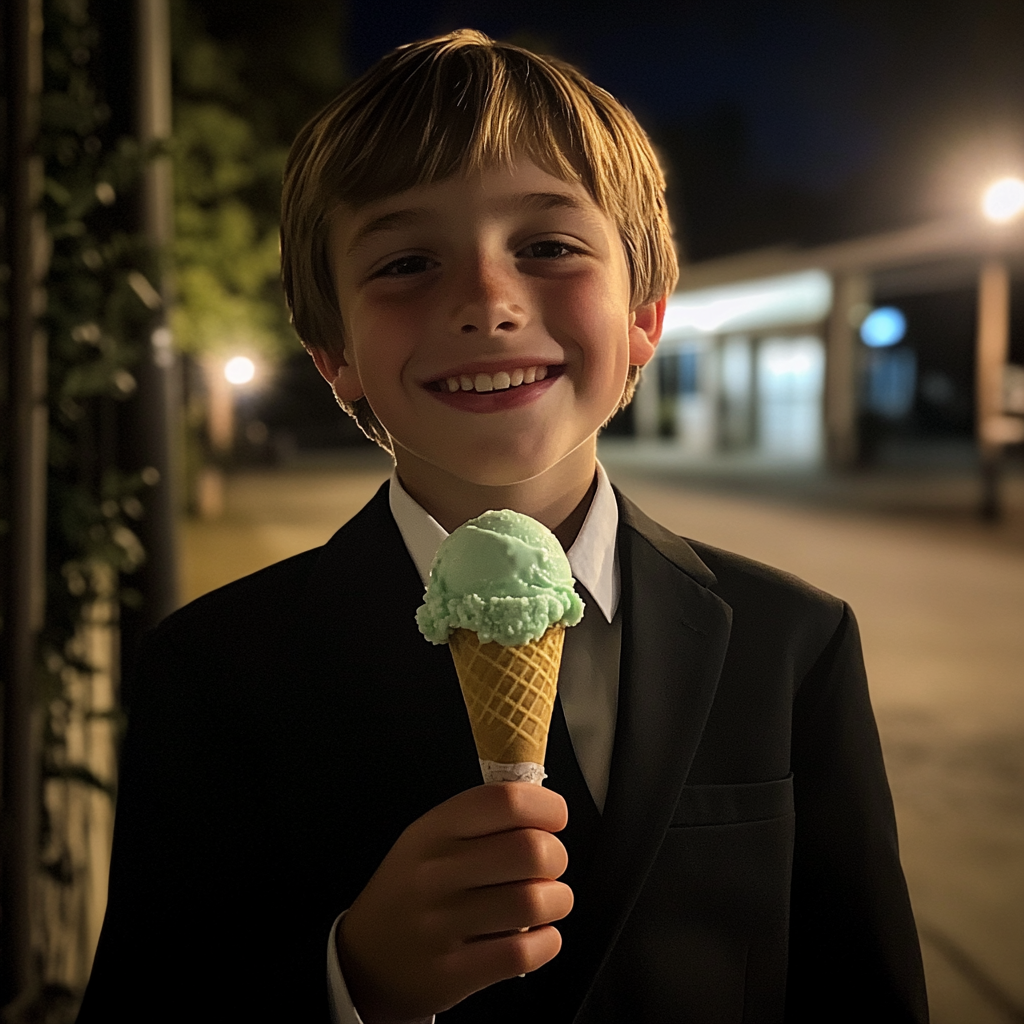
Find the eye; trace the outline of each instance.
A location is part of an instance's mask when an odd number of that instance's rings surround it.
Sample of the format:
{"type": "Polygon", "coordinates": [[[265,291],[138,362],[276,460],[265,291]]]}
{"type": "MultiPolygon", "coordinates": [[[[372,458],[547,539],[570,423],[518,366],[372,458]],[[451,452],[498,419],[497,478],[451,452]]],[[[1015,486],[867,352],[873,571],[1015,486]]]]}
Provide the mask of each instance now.
{"type": "Polygon", "coordinates": [[[431,269],[435,265],[435,261],[424,255],[406,255],[398,258],[390,262],[371,276],[376,278],[394,276],[407,276],[419,274],[431,269]]]}
{"type": "Polygon", "coordinates": [[[536,259],[558,259],[575,254],[580,251],[558,240],[544,240],[531,243],[519,251],[516,255],[536,259]]]}

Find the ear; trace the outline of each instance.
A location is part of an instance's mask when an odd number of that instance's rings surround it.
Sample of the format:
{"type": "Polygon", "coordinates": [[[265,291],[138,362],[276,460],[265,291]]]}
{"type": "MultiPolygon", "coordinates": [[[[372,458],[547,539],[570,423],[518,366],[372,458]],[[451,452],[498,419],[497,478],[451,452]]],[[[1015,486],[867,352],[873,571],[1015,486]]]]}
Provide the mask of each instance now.
{"type": "Polygon", "coordinates": [[[319,372],[330,385],[338,401],[353,402],[362,397],[364,393],[356,368],[345,360],[344,352],[336,353],[318,348],[310,348],[310,354],[319,372]]]}
{"type": "Polygon", "coordinates": [[[653,302],[647,303],[632,311],[630,315],[629,340],[629,365],[644,366],[651,360],[661,336],[667,299],[667,295],[653,302]]]}

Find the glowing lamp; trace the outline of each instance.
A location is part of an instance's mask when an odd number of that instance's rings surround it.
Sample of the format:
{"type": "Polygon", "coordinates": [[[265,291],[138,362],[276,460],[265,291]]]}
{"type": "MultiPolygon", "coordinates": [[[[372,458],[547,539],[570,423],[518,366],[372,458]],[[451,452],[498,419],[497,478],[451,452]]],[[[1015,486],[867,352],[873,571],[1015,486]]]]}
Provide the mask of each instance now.
{"type": "Polygon", "coordinates": [[[865,318],[860,327],[860,335],[864,344],[872,348],[885,348],[896,344],[903,339],[906,333],[906,321],[902,312],[894,307],[882,307],[874,310],[865,318]]]}
{"type": "Polygon", "coordinates": [[[994,182],[984,193],[982,208],[986,218],[996,223],[1005,223],[1013,219],[1024,211],[1024,180],[1014,177],[1007,177],[994,182]]]}
{"type": "Polygon", "coordinates": [[[256,369],[254,362],[250,358],[243,356],[236,356],[227,361],[224,367],[224,375],[226,380],[233,385],[243,385],[252,381],[255,375],[256,369]]]}

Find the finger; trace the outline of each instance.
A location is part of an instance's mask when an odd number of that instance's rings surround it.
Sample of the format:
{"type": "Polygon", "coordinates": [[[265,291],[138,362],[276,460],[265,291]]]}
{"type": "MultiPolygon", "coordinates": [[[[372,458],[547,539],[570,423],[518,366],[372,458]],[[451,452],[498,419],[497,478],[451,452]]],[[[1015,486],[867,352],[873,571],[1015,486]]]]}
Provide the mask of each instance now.
{"type": "Polygon", "coordinates": [[[438,858],[431,867],[435,889],[469,889],[535,879],[555,879],[564,874],[568,864],[567,850],[557,837],[541,829],[519,829],[458,841],[452,846],[446,856],[438,858]]]}
{"type": "Polygon", "coordinates": [[[573,907],[573,892],[566,884],[555,881],[533,881],[477,890],[467,893],[449,908],[449,926],[460,941],[473,941],[546,925],[565,918],[573,907]]]}
{"type": "Polygon", "coordinates": [[[542,787],[523,783],[494,783],[476,787],[452,798],[438,808],[446,824],[450,824],[450,835],[468,839],[517,828],[536,828],[551,832],[561,831],[567,821],[567,806],[560,794],[542,787]]]}
{"type": "Polygon", "coordinates": [[[549,789],[524,783],[495,783],[475,787],[451,798],[431,812],[432,825],[450,836],[468,839],[517,828],[536,828],[551,832],[561,831],[567,823],[567,805],[561,795],[549,789]]]}
{"type": "Polygon", "coordinates": [[[470,942],[452,952],[447,959],[451,966],[463,976],[475,991],[495,982],[532,972],[555,957],[561,948],[561,936],[558,930],[549,924],[526,931],[470,942]]]}

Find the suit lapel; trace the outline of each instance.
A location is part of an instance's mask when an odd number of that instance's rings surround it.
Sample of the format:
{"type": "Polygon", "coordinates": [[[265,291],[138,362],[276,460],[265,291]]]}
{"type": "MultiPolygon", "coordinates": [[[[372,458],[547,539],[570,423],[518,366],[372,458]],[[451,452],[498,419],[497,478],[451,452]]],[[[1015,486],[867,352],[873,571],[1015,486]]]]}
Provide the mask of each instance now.
{"type": "Polygon", "coordinates": [[[695,753],[713,700],[730,636],[731,609],[707,588],[715,579],[686,542],[657,525],[619,493],[620,516],[619,549],[624,614],[617,721],[608,795],[586,892],[587,933],[591,935],[591,978],[607,956],[634,904],[661,845],[695,753]]]}
{"type": "Polygon", "coordinates": [[[292,834],[297,856],[311,856],[301,851],[322,851],[324,877],[344,880],[348,889],[335,895],[339,907],[349,904],[405,827],[436,804],[480,782],[474,742],[449,649],[427,643],[415,624],[414,613],[422,598],[422,584],[389,509],[386,483],[374,499],[326,544],[307,586],[308,625],[300,641],[302,667],[275,723],[275,731],[289,738],[277,746],[290,763],[288,772],[274,772],[274,783],[291,787],[280,795],[294,821],[292,834]]]}

